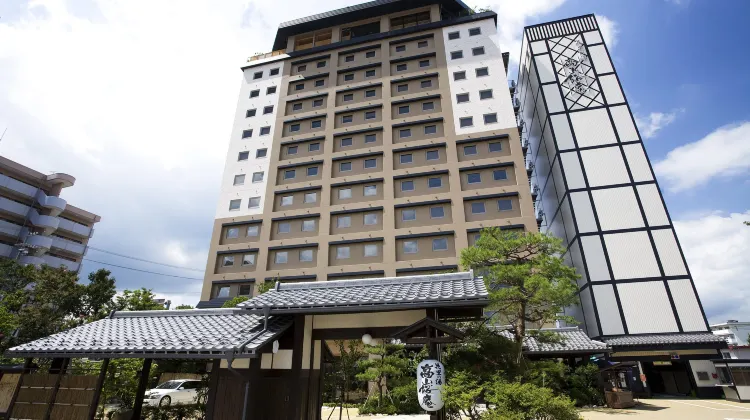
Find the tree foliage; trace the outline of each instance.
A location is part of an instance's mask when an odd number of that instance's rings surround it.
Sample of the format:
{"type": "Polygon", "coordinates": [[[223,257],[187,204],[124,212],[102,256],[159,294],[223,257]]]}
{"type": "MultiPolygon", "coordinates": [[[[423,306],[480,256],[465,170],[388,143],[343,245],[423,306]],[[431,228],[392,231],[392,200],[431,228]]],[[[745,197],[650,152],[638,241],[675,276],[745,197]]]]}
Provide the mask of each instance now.
{"type": "Polygon", "coordinates": [[[233,308],[237,306],[239,304],[248,300],[249,300],[249,296],[237,296],[225,302],[222,306],[222,308],[233,308]]]}
{"type": "Polygon", "coordinates": [[[150,289],[144,288],[133,290],[124,290],[119,296],[118,294],[110,305],[112,310],[121,311],[125,310],[130,311],[157,310],[164,310],[165,308],[162,303],[156,302],[154,293],[150,289]]]}
{"type": "Polygon", "coordinates": [[[364,381],[373,382],[377,388],[378,394],[378,407],[383,401],[383,395],[387,388],[388,381],[404,376],[409,365],[409,363],[404,354],[404,346],[401,344],[395,344],[391,343],[386,340],[379,340],[378,344],[365,346],[365,352],[370,356],[367,360],[362,360],[359,365],[362,372],[356,375],[357,379],[364,381]]]}
{"type": "Polygon", "coordinates": [[[567,420],[577,420],[581,419],[572,400],[564,396],[555,395],[551,389],[537,386],[531,383],[509,382],[499,379],[490,384],[485,398],[491,408],[483,418],[490,420],[531,420],[544,419],[567,420]]]}
{"type": "Polygon", "coordinates": [[[186,310],[193,309],[195,308],[191,305],[185,304],[181,304],[179,305],[178,305],[173,309],[178,310],[186,310]]]}

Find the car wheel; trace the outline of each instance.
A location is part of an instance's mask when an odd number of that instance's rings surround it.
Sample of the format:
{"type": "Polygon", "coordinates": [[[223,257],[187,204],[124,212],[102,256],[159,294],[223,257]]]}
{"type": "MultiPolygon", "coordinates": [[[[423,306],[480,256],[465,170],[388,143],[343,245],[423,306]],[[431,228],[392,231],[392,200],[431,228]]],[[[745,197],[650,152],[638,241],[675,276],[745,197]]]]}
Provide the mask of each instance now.
{"type": "Polygon", "coordinates": [[[169,396],[165,396],[161,398],[159,402],[159,406],[169,406],[171,403],[171,399],[169,396]]]}

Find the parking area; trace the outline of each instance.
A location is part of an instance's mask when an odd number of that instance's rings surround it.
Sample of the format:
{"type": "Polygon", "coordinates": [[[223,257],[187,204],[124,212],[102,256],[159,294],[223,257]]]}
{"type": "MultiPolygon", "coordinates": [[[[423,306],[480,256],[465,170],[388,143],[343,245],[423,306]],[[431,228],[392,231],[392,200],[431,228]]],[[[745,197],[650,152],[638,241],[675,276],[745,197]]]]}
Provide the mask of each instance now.
{"type": "Polygon", "coordinates": [[[653,398],[655,399],[644,399],[634,408],[621,410],[599,409],[583,410],[581,414],[585,420],[611,420],[617,418],[636,418],[640,420],[669,420],[673,419],[688,420],[731,420],[750,419],[750,404],[744,404],[721,400],[712,400],[687,398],[683,399],[653,398]]]}

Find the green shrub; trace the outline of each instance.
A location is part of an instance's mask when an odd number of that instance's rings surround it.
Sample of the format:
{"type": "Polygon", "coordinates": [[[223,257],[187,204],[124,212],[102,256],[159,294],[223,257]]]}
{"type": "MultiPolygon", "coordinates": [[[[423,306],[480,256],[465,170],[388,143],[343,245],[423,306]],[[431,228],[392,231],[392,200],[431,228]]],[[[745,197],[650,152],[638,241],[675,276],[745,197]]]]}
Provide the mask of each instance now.
{"type": "Polygon", "coordinates": [[[378,396],[373,396],[365,401],[359,408],[359,414],[379,414],[388,415],[399,414],[398,409],[388,397],[384,397],[379,403],[378,396]]]}
{"type": "Polygon", "coordinates": [[[190,420],[203,418],[205,411],[205,405],[201,404],[176,404],[168,406],[143,406],[143,413],[145,418],[151,420],[190,420]]]}
{"type": "Polygon", "coordinates": [[[390,395],[397,410],[397,414],[417,414],[423,411],[417,398],[416,387],[416,380],[411,380],[406,383],[395,387],[390,390],[390,395]]]}
{"type": "Polygon", "coordinates": [[[566,420],[577,420],[581,419],[572,400],[565,396],[555,396],[552,390],[528,383],[508,382],[498,380],[488,385],[486,400],[492,409],[488,411],[484,418],[490,420],[532,420],[543,419],[566,420]]]}
{"type": "Polygon", "coordinates": [[[522,382],[526,383],[530,383],[539,387],[544,387],[549,388],[557,395],[564,394],[567,387],[569,368],[562,362],[550,360],[544,360],[540,361],[528,362],[527,369],[523,375],[522,382]]]}
{"type": "Polygon", "coordinates": [[[568,376],[568,380],[567,393],[570,398],[574,399],[577,406],[592,405],[604,405],[604,396],[602,391],[599,387],[599,369],[597,365],[593,364],[585,364],[575,368],[568,376]]]}

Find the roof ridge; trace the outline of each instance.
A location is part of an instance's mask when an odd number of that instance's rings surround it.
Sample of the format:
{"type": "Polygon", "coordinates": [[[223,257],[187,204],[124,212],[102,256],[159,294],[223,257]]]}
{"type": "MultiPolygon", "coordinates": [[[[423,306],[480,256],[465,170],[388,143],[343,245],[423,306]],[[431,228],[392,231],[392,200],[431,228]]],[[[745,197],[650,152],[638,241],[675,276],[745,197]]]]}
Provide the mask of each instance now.
{"type": "MultiPolygon", "coordinates": [[[[278,291],[291,290],[299,290],[322,289],[346,287],[389,284],[420,283],[432,282],[441,280],[445,281],[452,280],[473,280],[473,276],[470,270],[465,272],[447,273],[409,276],[355,279],[326,281],[297,282],[293,283],[281,283],[278,291]]],[[[275,288],[270,291],[275,292],[275,288]]]]}
{"type": "Polygon", "coordinates": [[[245,310],[238,308],[213,308],[211,309],[198,309],[176,310],[154,310],[132,311],[115,311],[110,318],[124,318],[147,317],[173,317],[196,316],[227,315],[243,312],[245,310]]]}

